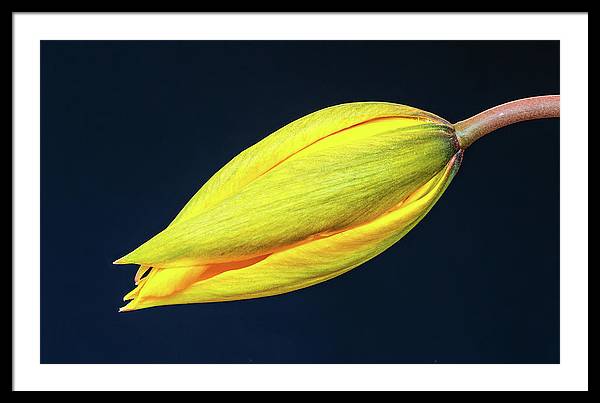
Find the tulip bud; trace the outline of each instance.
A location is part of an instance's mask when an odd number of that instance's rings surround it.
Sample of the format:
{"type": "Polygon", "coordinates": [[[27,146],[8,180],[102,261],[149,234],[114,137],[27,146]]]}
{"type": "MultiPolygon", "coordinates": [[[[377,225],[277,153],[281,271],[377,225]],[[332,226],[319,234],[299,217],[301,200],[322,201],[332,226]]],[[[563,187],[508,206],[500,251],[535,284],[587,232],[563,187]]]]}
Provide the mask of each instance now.
{"type": "Polygon", "coordinates": [[[309,286],[337,276],[369,260],[395,243],[422,219],[442,194],[460,166],[462,153],[452,125],[440,117],[418,109],[392,103],[362,102],[339,105],[321,110],[290,123],[241,153],[222,168],[198,191],[167,228],[132,252],[115,262],[119,264],[134,263],[141,266],[136,277],[137,287],[124,298],[134,300],[121,310],[132,310],[161,305],[238,300],[280,294],[309,286]]]}

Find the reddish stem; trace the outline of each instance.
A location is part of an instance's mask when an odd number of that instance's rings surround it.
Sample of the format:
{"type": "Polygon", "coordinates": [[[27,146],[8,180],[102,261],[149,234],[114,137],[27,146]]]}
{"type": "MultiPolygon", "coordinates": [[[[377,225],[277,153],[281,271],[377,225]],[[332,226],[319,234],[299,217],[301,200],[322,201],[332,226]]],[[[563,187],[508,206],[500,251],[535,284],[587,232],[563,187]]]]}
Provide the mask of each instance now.
{"type": "Polygon", "coordinates": [[[498,129],[511,124],[523,121],[547,118],[560,117],[560,95],[549,95],[526,98],[510,102],[494,107],[465,120],[458,122],[454,126],[461,148],[466,149],[477,140],[487,134],[498,129]]]}

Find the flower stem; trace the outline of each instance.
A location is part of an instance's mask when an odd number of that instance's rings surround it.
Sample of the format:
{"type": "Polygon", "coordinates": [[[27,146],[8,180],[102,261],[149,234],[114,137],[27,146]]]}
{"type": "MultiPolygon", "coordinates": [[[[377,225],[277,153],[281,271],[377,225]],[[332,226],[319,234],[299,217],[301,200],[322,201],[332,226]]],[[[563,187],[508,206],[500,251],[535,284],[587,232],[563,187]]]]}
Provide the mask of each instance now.
{"type": "Polygon", "coordinates": [[[531,120],[556,117],[560,117],[560,95],[548,95],[526,98],[509,102],[492,108],[482,112],[474,116],[454,124],[456,134],[462,149],[466,149],[477,140],[487,134],[498,129],[514,123],[531,120]]]}

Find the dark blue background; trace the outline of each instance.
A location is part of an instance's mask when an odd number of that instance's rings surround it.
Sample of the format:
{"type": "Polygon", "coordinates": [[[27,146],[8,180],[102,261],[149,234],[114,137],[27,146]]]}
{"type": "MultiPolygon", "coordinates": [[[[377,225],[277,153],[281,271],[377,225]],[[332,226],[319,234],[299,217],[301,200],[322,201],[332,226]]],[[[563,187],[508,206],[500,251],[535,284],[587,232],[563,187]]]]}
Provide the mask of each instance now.
{"type": "Polygon", "coordinates": [[[559,362],[559,119],[528,122],[504,128],[478,142],[466,152],[461,171],[437,205],[413,231],[386,252],[349,273],[313,287],[280,296],[237,302],[170,306],[118,314],[122,296],[133,287],[134,266],[114,266],[110,263],[164,228],[203,183],[237,153],[287,123],[317,109],[344,102],[374,100],[396,102],[428,110],[454,122],[501,103],[526,96],[559,93],[559,42],[366,42],[87,42],[44,41],[41,48],[42,173],[41,359],[43,363],[555,363],[559,362]]]}

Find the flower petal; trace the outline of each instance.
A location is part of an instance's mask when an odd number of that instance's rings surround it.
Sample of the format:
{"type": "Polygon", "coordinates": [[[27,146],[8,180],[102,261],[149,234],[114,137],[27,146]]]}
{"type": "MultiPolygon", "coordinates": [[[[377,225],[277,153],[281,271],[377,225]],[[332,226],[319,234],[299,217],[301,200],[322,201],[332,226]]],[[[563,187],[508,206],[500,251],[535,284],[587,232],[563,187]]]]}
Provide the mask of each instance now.
{"type": "Polygon", "coordinates": [[[399,240],[422,219],[441,196],[459,169],[463,151],[458,151],[442,171],[411,196],[384,215],[368,223],[294,247],[274,253],[253,264],[229,270],[224,269],[215,275],[204,278],[198,268],[153,270],[136,298],[121,310],[132,310],[164,305],[237,300],[275,295],[303,288],[337,276],[346,272],[379,254],[399,240]],[[176,283],[187,285],[181,288],[171,285],[176,283]],[[172,290],[171,294],[160,291],[168,288],[172,290]]]}
{"type": "Polygon", "coordinates": [[[294,154],[325,137],[356,125],[377,119],[389,117],[401,117],[414,120],[421,123],[431,123],[451,127],[450,123],[437,115],[408,106],[384,102],[357,102],[332,106],[315,112],[298,119],[281,128],[239,154],[211,177],[191,199],[172,222],[175,223],[193,216],[215,205],[232,195],[251,182],[294,154]]]}
{"type": "Polygon", "coordinates": [[[451,129],[445,126],[401,118],[375,119],[322,139],[290,157],[215,205],[173,224],[119,261],[119,263],[134,263],[157,267],[182,267],[241,260],[272,253],[303,243],[324,233],[336,232],[371,221],[396,205],[428,181],[443,168],[457,150],[451,129]]]}

